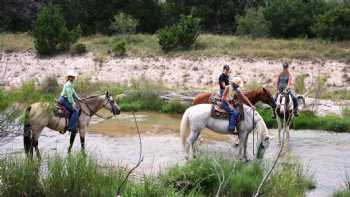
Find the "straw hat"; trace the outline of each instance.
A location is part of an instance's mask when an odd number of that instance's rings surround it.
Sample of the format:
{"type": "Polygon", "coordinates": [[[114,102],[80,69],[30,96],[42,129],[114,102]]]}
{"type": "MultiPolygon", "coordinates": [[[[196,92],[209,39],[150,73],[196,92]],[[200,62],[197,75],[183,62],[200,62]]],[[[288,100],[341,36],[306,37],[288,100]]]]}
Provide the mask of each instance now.
{"type": "Polygon", "coordinates": [[[237,85],[242,88],[243,86],[243,80],[239,77],[234,77],[232,80],[232,82],[236,84],[237,85]]]}

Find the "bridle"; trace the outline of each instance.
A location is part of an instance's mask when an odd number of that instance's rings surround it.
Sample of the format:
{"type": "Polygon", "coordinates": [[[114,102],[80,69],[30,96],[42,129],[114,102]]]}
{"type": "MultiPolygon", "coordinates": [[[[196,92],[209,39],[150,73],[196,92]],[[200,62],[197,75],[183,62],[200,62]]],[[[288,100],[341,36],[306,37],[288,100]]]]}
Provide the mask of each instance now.
{"type": "MultiPolygon", "coordinates": [[[[91,117],[94,115],[95,115],[100,118],[105,119],[109,119],[116,115],[116,112],[117,110],[114,104],[114,101],[112,100],[106,95],[104,101],[102,105],[110,104],[111,108],[112,106],[112,111],[113,115],[106,117],[103,116],[98,114],[96,110],[91,109],[91,107],[85,102],[78,102],[81,110],[83,113],[91,117]],[[85,109],[81,107],[81,103],[85,105],[87,107],[88,111],[84,110],[85,109]]],[[[82,101],[88,99],[98,97],[103,95],[95,95],[97,96],[93,96],[82,99],[82,101]]]]}

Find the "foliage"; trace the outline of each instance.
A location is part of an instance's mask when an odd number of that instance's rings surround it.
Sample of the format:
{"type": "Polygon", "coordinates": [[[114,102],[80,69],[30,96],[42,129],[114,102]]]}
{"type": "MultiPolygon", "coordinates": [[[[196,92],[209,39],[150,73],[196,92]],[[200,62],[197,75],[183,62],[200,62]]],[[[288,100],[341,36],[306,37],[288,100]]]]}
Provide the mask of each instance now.
{"type": "Polygon", "coordinates": [[[48,94],[58,94],[60,89],[58,82],[56,77],[52,76],[48,76],[42,81],[39,87],[39,88],[43,93],[48,94]]]}
{"type": "Polygon", "coordinates": [[[28,160],[21,158],[16,158],[9,156],[10,157],[5,157],[0,160],[0,181],[1,179],[0,188],[0,196],[8,197],[13,196],[36,196],[41,197],[45,196],[43,193],[43,189],[42,185],[40,181],[40,166],[38,161],[34,160],[28,160]]]}
{"type": "Polygon", "coordinates": [[[114,55],[115,56],[122,56],[126,54],[126,42],[124,41],[117,41],[113,43],[112,52],[114,55]]]}
{"type": "Polygon", "coordinates": [[[237,29],[236,33],[240,35],[248,35],[254,37],[267,37],[269,34],[270,25],[269,21],[266,20],[263,13],[265,9],[261,8],[260,8],[256,10],[255,8],[250,8],[252,9],[248,9],[245,15],[246,16],[238,16],[236,17],[237,25],[237,29]]]}
{"type": "Polygon", "coordinates": [[[333,196],[334,197],[349,197],[350,195],[350,177],[347,175],[344,182],[345,182],[345,187],[341,190],[335,192],[333,196]]]}
{"type": "MultiPolygon", "coordinates": [[[[325,130],[337,132],[350,132],[350,118],[349,116],[339,117],[335,115],[318,116],[313,113],[313,112],[308,111],[304,111],[300,113],[299,117],[294,117],[291,126],[291,128],[296,129],[306,129],[325,130]]],[[[277,121],[274,119],[272,119],[272,113],[270,109],[269,110],[265,110],[259,109],[258,111],[263,118],[265,122],[269,128],[277,128],[277,121]]]]}
{"type": "Polygon", "coordinates": [[[42,9],[38,15],[35,32],[34,33],[34,39],[35,47],[40,55],[51,55],[60,51],[64,51],[68,50],[73,43],[76,42],[80,35],[80,26],[77,27],[73,30],[69,30],[67,27],[63,17],[58,7],[54,6],[51,3],[50,5],[42,9]]]}
{"type": "Polygon", "coordinates": [[[177,31],[178,31],[176,26],[171,26],[173,27],[166,27],[158,31],[158,37],[159,41],[158,42],[160,46],[163,51],[168,52],[173,50],[178,47],[177,38],[177,31]]]}
{"type": "Polygon", "coordinates": [[[71,50],[71,54],[76,55],[80,55],[86,53],[87,51],[86,45],[82,43],[78,43],[74,44],[71,50]]]}
{"type": "Polygon", "coordinates": [[[186,49],[190,48],[196,41],[199,35],[200,29],[200,21],[199,19],[192,16],[182,16],[178,24],[177,25],[177,41],[178,45],[186,49]]]}
{"type": "Polygon", "coordinates": [[[301,74],[303,75],[298,75],[295,80],[294,86],[296,93],[300,94],[304,94],[305,92],[305,79],[309,76],[306,74],[301,74]]]}
{"type": "Polygon", "coordinates": [[[111,21],[111,27],[114,32],[122,34],[132,34],[136,32],[136,28],[138,24],[138,20],[137,20],[131,16],[122,12],[114,16],[113,21],[111,21]]]}
{"type": "Polygon", "coordinates": [[[267,5],[264,13],[265,19],[271,23],[270,32],[272,36],[277,37],[282,37],[286,38],[295,37],[313,37],[315,36],[311,28],[320,14],[322,14],[326,8],[326,3],[322,0],[312,0],[308,1],[298,0],[271,0],[267,5]]]}
{"type": "Polygon", "coordinates": [[[185,110],[190,106],[187,104],[185,104],[178,101],[168,101],[170,102],[165,102],[161,107],[160,112],[167,113],[178,113],[180,114],[185,112],[185,110]]]}
{"type": "Polygon", "coordinates": [[[0,105],[0,112],[6,109],[9,105],[9,98],[8,100],[7,95],[0,87],[0,102],[1,100],[0,105]]]}
{"type": "Polygon", "coordinates": [[[280,167],[280,169],[277,169],[273,174],[271,178],[264,189],[269,192],[269,196],[280,196],[280,194],[284,194],[287,196],[304,196],[306,190],[313,189],[315,188],[315,184],[311,178],[304,178],[307,173],[301,164],[292,161],[287,162],[289,163],[284,163],[280,167]]]}
{"type": "Polygon", "coordinates": [[[332,40],[336,40],[340,41],[345,40],[350,40],[350,7],[337,6],[332,9],[331,9],[319,17],[318,21],[317,22],[314,27],[314,29],[316,33],[319,37],[332,40]]]}
{"type": "Polygon", "coordinates": [[[160,30],[158,34],[159,44],[162,50],[166,51],[167,52],[180,47],[187,49],[191,47],[196,41],[199,35],[200,30],[199,19],[192,16],[182,16],[180,20],[177,24],[170,27],[166,27],[160,30]]]}
{"type": "MultiPolygon", "coordinates": [[[[94,157],[89,154],[88,155],[75,153],[65,158],[59,155],[48,157],[46,162],[40,163],[35,160],[28,160],[22,157],[8,155],[0,160],[0,195],[5,197],[18,196],[75,196],[115,196],[116,189],[126,175],[126,168],[117,167],[107,164],[102,164],[94,157]],[[39,170],[41,166],[44,171],[39,170]]],[[[152,176],[146,175],[140,180],[130,179],[121,195],[125,196],[213,196],[216,194],[220,180],[225,176],[221,191],[222,196],[250,196],[255,192],[264,172],[263,165],[258,162],[254,162],[247,164],[215,157],[204,156],[191,161],[182,166],[174,166],[157,176],[152,176]]],[[[275,196],[275,191],[285,191],[284,195],[293,196],[292,194],[303,194],[310,185],[310,179],[303,174],[304,171],[294,167],[293,164],[284,163],[282,168],[277,170],[267,183],[268,187],[264,188],[264,193],[268,196],[275,196]]]]}

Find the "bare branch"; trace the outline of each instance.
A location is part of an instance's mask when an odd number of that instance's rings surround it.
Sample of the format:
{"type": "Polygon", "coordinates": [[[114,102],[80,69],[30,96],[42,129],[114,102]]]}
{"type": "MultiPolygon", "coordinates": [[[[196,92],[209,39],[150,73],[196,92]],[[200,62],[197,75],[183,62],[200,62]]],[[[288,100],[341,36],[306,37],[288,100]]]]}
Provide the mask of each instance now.
{"type": "Polygon", "coordinates": [[[138,123],[137,125],[137,120],[134,112],[132,112],[134,119],[134,120],[138,134],[139,140],[139,145],[140,149],[139,154],[139,159],[136,165],[131,169],[130,170],[127,174],[125,178],[120,185],[117,190],[116,197],[120,197],[122,195],[120,195],[122,191],[123,187],[126,183],[129,177],[134,170],[139,167],[142,162],[144,157],[142,155],[142,142],[140,133],[138,123]]]}

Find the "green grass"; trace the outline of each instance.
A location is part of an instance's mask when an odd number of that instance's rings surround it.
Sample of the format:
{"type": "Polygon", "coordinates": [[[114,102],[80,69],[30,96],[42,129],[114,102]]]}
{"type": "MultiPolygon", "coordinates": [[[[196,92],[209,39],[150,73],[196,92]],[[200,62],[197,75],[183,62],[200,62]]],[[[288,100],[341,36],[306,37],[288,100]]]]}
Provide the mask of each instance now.
{"type": "MultiPolygon", "coordinates": [[[[299,117],[295,117],[292,122],[291,127],[293,129],[306,129],[325,130],[337,132],[350,132],[350,116],[348,115],[344,115],[340,117],[335,115],[318,116],[313,113],[313,112],[308,111],[304,111],[299,114],[299,117]]],[[[271,128],[277,128],[277,121],[274,119],[272,119],[272,112],[269,108],[269,110],[265,110],[259,109],[258,111],[265,121],[268,127],[271,128]]]]}
{"type": "MultiPolygon", "coordinates": [[[[166,54],[162,52],[158,44],[158,40],[156,35],[138,34],[124,37],[96,35],[87,37],[82,37],[78,42],[86,44],[88,50],[94,53],[99,57],[107,56],[114,43],[122,39],[126,41],[127,45],[127,54],[134,56],[174,56],[183,55],[187,57],[208,56],[222,56],[224,55],[231,56],[257,58],[270,58],[275,59],[286,58],[307,59],[324,58],[336,60],[349,60],[350,42],[331,42],[322,40],[306,39],[290,39],[286,40],[282,39],[263,38],[255,39],[247,37],[237,36],[230,36],[206,34],[200,35],[197,42],[192,49],[186,50],[179,50],[166,54]]],[[[16,34],[2,33],[0,36],[0,48],[4,50],[15,51],[23,51],[29,49],[33,49],[33,40],[30,34],[16,34]]]]}
{"type": "Polygon", "coordinates": [[[350,197],[350,177],[348,176],[346,176],[346,178],[344,182],[345,183],[345,187],[341,190],[337,191],[333,194],[333,197],[350,197]]]}
{"type": "MultiPolygon", "coordinates": [[[[6,197],[19,196],[65,196],[69,197],[78,196],[114,196],[118,187],[126,173],[126,169],[121,167],[117,167],[107,164],[103,164],[94,157],[89,155],[74,154],[65,158],[57,155],[46,158],[47,161],[40,164],[36,161],[30,160],[17,156],[10,156],[0,159],[0,196],[6,197]]],[[[264,172],[263,165],[259,162],[253,162],[249,164],[206,156],[191,161],[184,165],[179,165],[173,166],[156,176],[150,175],[145,175],[140,179],[130,178],[121,196],[180,196],[214,196],[216,193],[221,180],[223,180],[220,196],[251,196],[255,192],[264,172]]],[[[283,163],[281,167],[276,169],[271,178],[263,189],[264,195],[269,196],[279,196],[281,191],[288,196],[301,196],[314,185],[312,179],[304,174],[304,171],[300,165],[295,163],[283,163]]]]}

